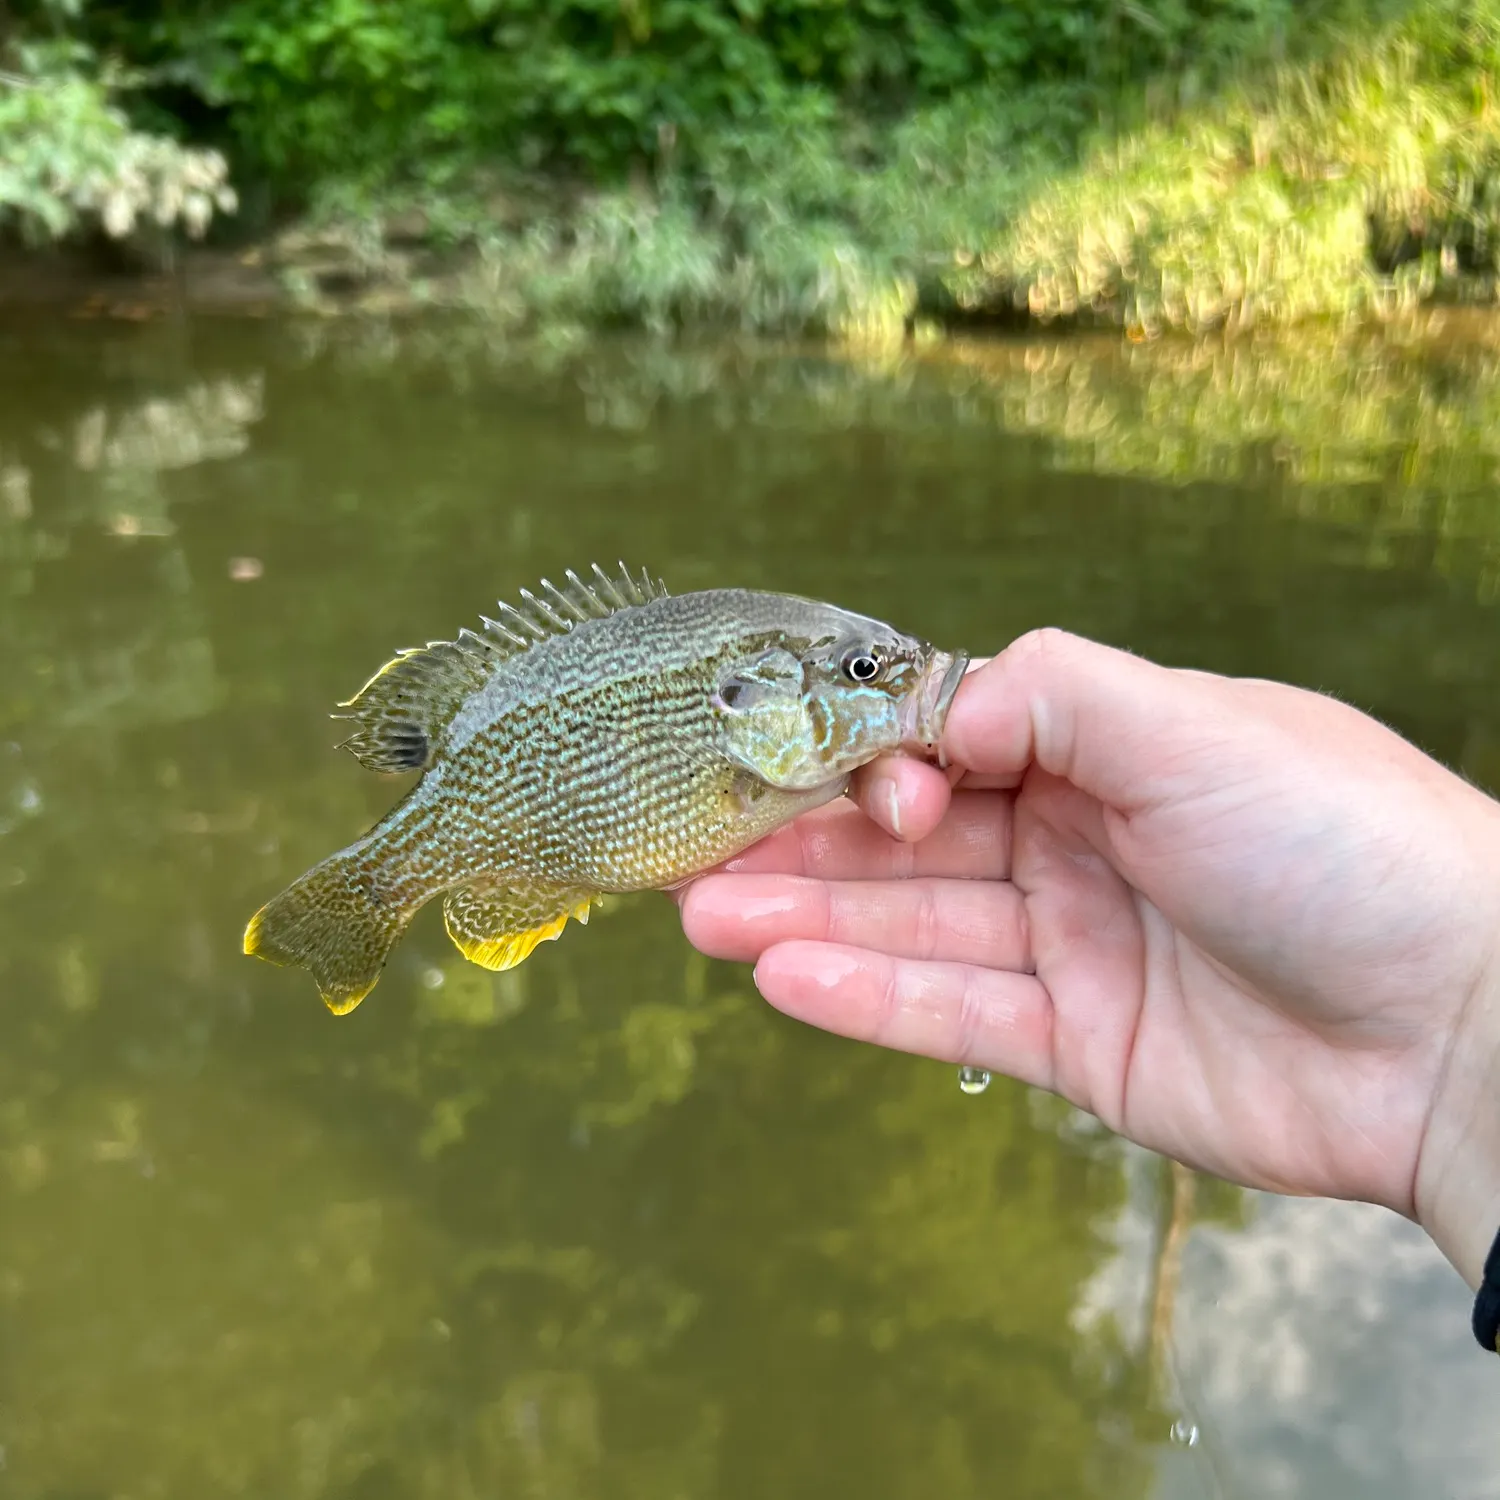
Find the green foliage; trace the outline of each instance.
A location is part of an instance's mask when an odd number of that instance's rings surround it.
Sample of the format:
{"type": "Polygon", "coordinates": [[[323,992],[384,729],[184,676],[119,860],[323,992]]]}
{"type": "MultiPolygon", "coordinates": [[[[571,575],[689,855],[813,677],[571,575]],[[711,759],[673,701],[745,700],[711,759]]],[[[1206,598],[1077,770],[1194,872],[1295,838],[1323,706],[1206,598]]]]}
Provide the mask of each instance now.
{"type": "MultiPolygon", "coordinates": [[[[225,111],[242,153],[291,183],[332,175],[398,176],[403,162],[425,175],[483,159],[554,162],[611,170],[654,145],[662,125],[689,130],[763,110],[783,91],[765,48],[750,37],[733,13],[716,5],[671,3],[658,11],[591,0],[496,5],[429,0],[390,5],[377,0],[342,0],[310,8],[291,0],[242,0],[236,5],[189,7],[151,29],[152,57],[171,64],[210,104],[225,111]]],[[[120,35],[139,46],[133,30],[120,35]]]]}
{"type": "Polygon", "coordinates": [[[93,29],[223,112],[242,151],[279,175],[305,178],[352,173],[392,174],[404,162],[426,170],[474,157],[531,163],[560,161],[605,173],[658,151],[665,133],[693,161],[717,132],[764,121],[790,128],[809,97],[879,116],[976,89],[995,99],[1058,81],[1110,90],[1169,68],[1206,80],[1233,60],[1277,44],[1295,22],[1350,6],[1351,0],[1148,0],[1015,0],[1002,6],[962,0],[694,0],[331,0],[310,7],[295,0],[184,0],[162,15],[141,15],[133,5],[100,14],[93,29]]]}
{"type": "Polygon", "coordinates": [[[1009,91],[968,88],[880,123],[818,83],[795,91],[779,82],[776,107],[743,122],[722,118],[687,140],[667,132],[657,144],[653,183],[553,201],[517,233],[487,223],[482,205],[469,216],[469,233],[484,245],[483,270],[460,298],[519,320],[590,326],[730,325],[762,332],[892,334],[921,319],[973,314],[1100,320],[1145,332],[1275,323],[1404,309],[1435,295],[1491,296],[1500,245],[1500,118],[1487,104],[1500,36],[1500,4],[1427,0],[1381,31],[1350,32],[1356,13],[1375,20],[1379,7],[1326,4],[1284,43],[1285,61],[1231,71],[1221,58],[1236,13],[1243,43],[1274,38],[1276,13],[1259,7],[1218,15],[1194,72],[1178,71],[1167,94],[1144,86],[1107,92],[1081,72],[1009,91]],[[1214,75],[1220,87],[1206,102],[1182,102],[1214,75]]]}
{"type": "Polygon", "coordinates": [[[82,226],[98,226],[114,239],[124,239],[147,227],[158,233],[180,226],[195,237],[203,233],[215,212],[232,212],[236,204],[221,154],[187,147],[167,137],[135,130],[112,96],[123,80],[111,71],[99,72],[88,49],[73,42],[11,48],[14,71],[0,73],[0,229],[11,228],[28,240],[59,239],[82,226]]]}
{"type": "Polygon", "coordinates": [[[765,333],[812,330],[843,335],[899,331],[912,301],[897,273],[831,223],[794,224],[771,216],[753,221],[738,251],[722,223],[706,223],[679,200],[658,204],[621,192],[598,197],[567,223],[542,223],[520,239],[492,242],[467,290],[471,302],[489,310],[506,309],[517,322],[580,327],[644,327],[659,331],[708,325],[765,333]]]}
{"type": "MultiPolygon", "coordinates": [[[[81,12],[44,11],[64,37],[0,95],[0,207],[49,235],[92,215],[114,234],[143,222],[201,224],[231,202],[220,159],[135,130],[114,98],[128,77],[137,118],[189,118],[282,200],[334,209],[363,265],[354,280],[407,275],[380,232],[398,203],[420,202],[431,246],[479,248],[479,269],[461,289],[432,293],[518,321],[582,326],[711,324],[765,331],[887,335],[925,319],[966,315],[1099,320],[1143,333],[1384,313],[1437,296],[1490,297],[1500,268],[1500,117],[1489,100],[1500,53],[1500,0],[1018,0],[999,6],[961,0],[355,0],[183,0],[164,10],[120,1],[81,12]]],[[[315,290],[321,272],[300,269],[297,284],[315,290]]]]}
{"type": "Polygon", "coordinates": [[[432,294],[510,322],[586,327],[643,326],[658,330],[705,325],[776,334],[810,332],[882,339],[903,330],[923,300],[922,283],[951,262],[952,246],[980,247],[1059,162],[1054,139],[1080,129],[1087,112],[1081,88],[1033,88],[1009,104],[965,96],[911,115],[879,131],[835,109],[826,95],[809,91],[776,119],[713,132],[703,143],[693,168],[664,163],[654,185],[568,195],[520,183],[510,195],[471,176],[450,188],[394,192],[340,186],[318,194],[318,217],[343,236],[366,272],[382,270],[381,225],[420,214],[433,241],[480,246],[479,266],[459,285],[432,294]]]}

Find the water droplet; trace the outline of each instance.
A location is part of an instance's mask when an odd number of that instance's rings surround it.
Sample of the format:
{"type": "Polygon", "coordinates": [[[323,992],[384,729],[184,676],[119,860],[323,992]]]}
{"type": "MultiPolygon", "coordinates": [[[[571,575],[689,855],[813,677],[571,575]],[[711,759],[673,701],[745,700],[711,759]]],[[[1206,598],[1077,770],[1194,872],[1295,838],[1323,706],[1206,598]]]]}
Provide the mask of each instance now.
{"type": "Polygon", "coordinates": [[[959,1086],[962,1092],[969,1095],[975,1095],[985,1092],[991,1081],[991,1073],[985,1069],[969,1065],[959,1067],[958,1074],[959,1086]]]}
{"type": "Polygon", "coordinates": [[[1200,1437],[1199,1429],[1196,1424],[1184,1418],[1180,1418],[1172,1424],[1169,1435],[1171,1442],[1178,1446],[1191,1448],[1198,1444],[1200,1437]]]}

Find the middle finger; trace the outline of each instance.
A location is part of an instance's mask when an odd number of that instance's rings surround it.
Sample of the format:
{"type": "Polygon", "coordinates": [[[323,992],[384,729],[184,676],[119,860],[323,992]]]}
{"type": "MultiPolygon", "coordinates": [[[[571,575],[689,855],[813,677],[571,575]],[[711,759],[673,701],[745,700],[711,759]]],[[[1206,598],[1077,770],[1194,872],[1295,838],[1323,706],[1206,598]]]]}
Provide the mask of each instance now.
{"type": "Polygon", "coordinates": [[[708,956],[739,961],[752,961],[772,945],[797,940],[829,942],[875,951],[899,958],[948,961],[1023,972],[1034,966],[1021,894],[1009,882],[956,880],[830,881],[780,875],[718,875],[706,876],[691,888],[682,902],[682,923],[689,940],[708,956]]]}

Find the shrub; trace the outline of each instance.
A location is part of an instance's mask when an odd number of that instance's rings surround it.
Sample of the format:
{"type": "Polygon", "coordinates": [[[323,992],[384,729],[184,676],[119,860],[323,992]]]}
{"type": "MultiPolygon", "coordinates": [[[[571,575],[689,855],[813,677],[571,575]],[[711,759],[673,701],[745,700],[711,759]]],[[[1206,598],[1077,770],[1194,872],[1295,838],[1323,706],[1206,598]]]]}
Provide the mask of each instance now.
{"type": "Polygon", "coordinates": [[[13,48],[14,70],[0,74],[0,227],[8,226],[28,241],[59,239],[83,227],[98,227],[117,241],[147,230],[161,233],[180,227],[194,237],[202,235],[215,213],[233,212],[235,201],[224,158],[217,152],[186,147],[167,137],[135,130],[111,98],[117,81],[110,73],[90,73],[91,55],[75,46],[13,48]]]}

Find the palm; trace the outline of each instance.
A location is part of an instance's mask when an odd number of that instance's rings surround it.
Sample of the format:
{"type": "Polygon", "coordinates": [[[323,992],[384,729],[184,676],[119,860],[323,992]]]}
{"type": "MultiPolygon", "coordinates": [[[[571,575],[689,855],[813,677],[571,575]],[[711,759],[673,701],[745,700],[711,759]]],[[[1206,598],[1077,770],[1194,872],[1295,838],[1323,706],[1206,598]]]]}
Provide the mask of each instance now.
{"type": "Polygon", "coordinates": [[[1469,912],[1453,899],[1465,853],[1438,838],[1460,784],[1378,726],[1336,703],[1277,687],[1250,683],[1238,689],[1259,711],[1254,730],[1232,720],[1142,782],[1124,807],[1108,807],[1057,777],[1030,770],[1015,801],[1013,878],[1024,895],[1034,961],[1056,1015],[1055,1087],[1137,1140],[1234,1178],[1283,1190],[1353,1193],[1409,1212],[1424,1110],[1442,1060],[1438,1043],[1486,960],[1469,912]]]}
{"type": "MultiPolygon", "coordinates": [[[[1068,825],[1081,799],[1070,789],[1033,783],[1022,790],[1015,812],[1014,880],[1022,898],[1037,980],[1049,998],[1052,1017],[1051,1076],[1036,1077],[1116,1130],[1151,1148],[1238,1181],[1282,1191],[1349,1192],[1408,1211],[1420,1122],[1414,1113],[1428,1096],[1428,1061],[1382,1043],[1370,1048],[1339,1034],[1339,1024],[1293,1013],[1255,977],[1232,969],[1176,926],[1157,904],[1106,864],[1069,845],[1068,825]],[[1332,1104],[1334,1117],[1364,1121],[1359,1131],[1326,1133],[1320,1124],[1332,1104]]],[[[1193,890],[1201,896],[1204,886],[1192,871],[1165,900],[1193,890]]]]}
{"type": "MultiPolygon", "coordinates": [[[[1219,745],[1208,774],[1147,778],[1128,807],[1110,806],[1033,765],[1016,791],[959,789],[935,831],[912,846],[889,838],[846,803],[813,814],[735,862],[739,873],[710,877],[686,897],[683,916],[694,942],[726,958],[760,958],[759,982],[775,1003],[833,1030],[941,1058],[982,1064],[1056,1091],[1140,1143],[1239,1181],[1280,1190],[1363,1196],[1409,1213],[1424,1107],[1441,1060],[1432,1009],[1460,1005],[1466,978],[1480,967],[1471,914],[1452,910],[1451,850],[1416,847],[1402,830],[1434,823],[1428,773],[1374,789],[1341,766],[1334,800],[1324,777],[1263,770],[1263,746],[1219,745]]],[[[1341,729],[1347,710],[1327,705],[1341,729]]]]}

